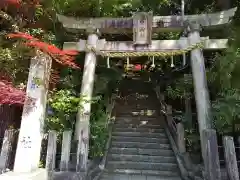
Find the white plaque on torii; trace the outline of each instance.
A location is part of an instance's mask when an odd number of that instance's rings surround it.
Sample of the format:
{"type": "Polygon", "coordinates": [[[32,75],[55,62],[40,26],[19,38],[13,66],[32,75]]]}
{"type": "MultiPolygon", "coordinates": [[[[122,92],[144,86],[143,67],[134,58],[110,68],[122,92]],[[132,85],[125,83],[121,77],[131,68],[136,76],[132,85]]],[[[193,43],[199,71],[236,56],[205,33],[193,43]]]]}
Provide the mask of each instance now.
{"type": "Polygon", "coordinates": [[[135,13],[133,17],[133,41],[135,45],[147,45],[151,44],[152,26],[152,22],[153,18],[152,13],[140,12],[136,13],[135,13]]]}

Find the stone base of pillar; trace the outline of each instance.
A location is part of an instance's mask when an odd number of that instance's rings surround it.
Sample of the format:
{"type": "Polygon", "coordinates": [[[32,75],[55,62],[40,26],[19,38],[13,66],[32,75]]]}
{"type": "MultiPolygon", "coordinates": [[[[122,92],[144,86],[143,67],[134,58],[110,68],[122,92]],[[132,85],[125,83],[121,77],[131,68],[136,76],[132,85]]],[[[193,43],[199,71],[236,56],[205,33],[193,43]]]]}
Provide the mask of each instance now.
{"type": "Polygon", "coordinates": [[[0,175],[0,179],[3,180],[47,180],[47,173],[45,169],[38,169],[30,173],[19,173],[13,172],[11,171],[0,175]]]}

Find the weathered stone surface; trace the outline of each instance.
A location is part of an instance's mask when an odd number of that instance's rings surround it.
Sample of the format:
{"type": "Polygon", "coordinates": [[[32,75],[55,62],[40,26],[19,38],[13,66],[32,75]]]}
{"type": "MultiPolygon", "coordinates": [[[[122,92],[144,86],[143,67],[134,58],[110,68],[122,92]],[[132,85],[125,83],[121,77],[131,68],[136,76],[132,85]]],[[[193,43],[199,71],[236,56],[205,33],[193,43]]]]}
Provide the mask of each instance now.
{"type": "Polygon", "coordinates": [[[5,174],[0,175],[0,179],[3,180],[47,180],[47,174],[45,169],[40,169],[36,170],[30,173],[17,173],[10,171],[12,172],[3,173],[5,174]]]}
{"type": "Polygon", "coordinates": [[[20,129],[15,158],[14,168],[14,172],[30,172],[38,169],[39,162],[40,158],[41,144],[44,131],[44,122],[46,109],[47,99],[47,95],[51,70],[52,59],[49,55],[37,50],[36,52],[36,56],[31,59],[31,64],[30,64],[28,80],[26,93],[26,97],[24,104],[20,129]]]}
{"type": "Polygon", "coordinates": [[[151,110],[157,111],[157,105],[153,106],[157,100],[154,93],[149,85],[133,80],[127,80],[126,87],[122,88],[127,92],[123,92],[122,101],[118,101],[115,108],[118,110],[118,106],[120,108],[119,112],[126,112],[124,113],[117,113],[114,125],[113,124],[112,140],[107,159],[106,166],[100,180],[180,180],[180,174],[175,155],[172,150],[165,132],[161,117],[160,119],[155,113],[155,117],[150,117],[144,118],[139,115],[133,116],[128,116],[131,112],[129,108],[133,111],[139,109],[148,110],[148,104],[151,108],[151,110]]]}
{"type": "MultiPolygon", "coordinates": [[[[79,19],[65,16],[58,14],[57,16],[59,20],[67,30],[72,31],[75,29],[85,29],[91,27],[98,28],[96,29],[101,29],[101,32],[105,32],[114,34],[115,33],[117,34],[122,31],[126,32],[125,31],[130,28],[132,33],[133,23],[132,17],[120,18],[89,18],[79,19]]],[[[233,8],[228,10],[215,13],[207,14],[185,15],[184,21],[188,21],[192,22],[196,21],[204,27],[222,25],[228,23],[230,19],[236,12],[237,8],[233,8]]],[[[178,16],[174,15],[175,16],[154,16],[153,18],[152,25],[153,31],[158,29],[158,31],[165,31],[180,30],[184,29],[182,24],[183,20],[182,16],[178,16]]]]}

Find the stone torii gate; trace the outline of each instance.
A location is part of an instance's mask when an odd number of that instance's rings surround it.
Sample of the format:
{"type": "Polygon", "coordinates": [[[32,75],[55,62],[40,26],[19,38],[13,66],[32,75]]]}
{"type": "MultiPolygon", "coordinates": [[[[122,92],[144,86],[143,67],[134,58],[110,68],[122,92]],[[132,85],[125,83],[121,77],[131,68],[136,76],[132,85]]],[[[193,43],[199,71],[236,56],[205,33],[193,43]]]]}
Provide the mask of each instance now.
{"type": "MultiPolygon", "coordinates": [[[[91,100],[93,88],[96,63],[96,56],[99,55],[109,57],[125,57],[154,56],[171,56],[177,54],[184,54],[191,51],[191,60],[195,91],[196,102],[198,114],[199,129],[200,135],[202,140],[202,133],[204,129],[210,128],[211,120],[209,111],[210,107],[208,90],[206,80],[205,67],[203,55],[199,45],[200,45],[205,49],[217,49],[226,48],[227,40],[225,39],[216,39],[200,38],[200,26],[205,29],[211,27],[229,23],[231,17],[235,14],[236,8],[216,13],[208,14],[181,16],[155,16],[153,17],[151,13],[136,13],[133,17],[127,18],[99,18],[79,19],[58,15],[58,19],[68,31],[77,31],[86,30],[88,34],[88,39],[77,42],[68,42],[64,43],[64,49],[73,49],[86,52],[84,70],[81,91],[81,95],[84,95],[89,100],[91,100]],[[152,32],[177,31],[183,31],[183,30],[187,31],[187,37],[179,40],[151,40],[152,32]],[[110,34],[117,34],[121,32],[133,32],[133,42],[108,42],[103,39],[99,39],[99,32],[110,34]]],[[[81,167],[83,172],[86,172],[87,168],[88,149],[89,143],[89,123],[91,108],[91,104],[89,101],[83,105],[83,112],[79,112],[77,117],[75,134],[79,141],[82,142],[81,151],[81,167]]],[[[202,153],[204,158],[205,150],[205,146],[201,140],[202,153]]]]}
{"type": "MultiPolygon", "coordinates": [[[[137,13],[133,17],[125,18],[91,18],[77,19],[58,15],[58,19],[68,31],[78,31],[85,30],[88,35],[88,39],[77,42],[68,42],[64,44],[64,49],[76,49],[80,51],[86,51],[83,77],[82,82],[81,93],[86,99],[91,100],[93,88],[97,54],[108,57],[137,56],[147,55],[154,56],[154,53],[166,54],[170,56],[178,52],[185,53],[191,50],[191,57],[198,114],[199,128],[201,134],[203,129],[208,128],[210,123],[209,114],[209,102],[208,91],[206,87],[205,66],[201,50],[198,48],[200,44],[203,49],[219,49],[226,48],[227,39],[217,39],[200,38],[198,26],[208,29],[211,26],[217,27],[223,24],[227,24],[237,9],[235,8],[229,10],[211,14],[193,15],[185,16],[184,19],[180,16],[154,16],[148,13],[137,13]],[[196,24],[196,27],[189,26],[188,37],[177,40],[151,40],[152,32],[177,31],[183,31],[187,27],[182,25],[182,21],[187,21],[191,24],[196,24]],[[133,42],[108,42],[98,37],[100,33],[116,34],[123,32],[128,32],[133,33],[133,42]]],[[[34,108],[31,108],[32,104],[26,101],[24,107],[14,168],[14,172],[21,173],[27,173],[32,172],[38,168],[41,146],[43,124],[46,108],[47,91],[51,65],[51,58],[40,53],[38,59],[33,59],[30,69],[27,90],[27,95],[35,100],[34,108]],[[36,76],[40,82],[47,82],[42,86],[38,86],[34,80],[36,76]],[[40,59],[49,59],[48,64],[39,63],[40,59]]],[[[89,121],[91,109],[91,104],[89,101],[83,105],[83,111],[78,113],[76,128],[76,136],[82,144],[80,152],[81,170],[87,172],[87,165],[89,137],[89,121]]]]}

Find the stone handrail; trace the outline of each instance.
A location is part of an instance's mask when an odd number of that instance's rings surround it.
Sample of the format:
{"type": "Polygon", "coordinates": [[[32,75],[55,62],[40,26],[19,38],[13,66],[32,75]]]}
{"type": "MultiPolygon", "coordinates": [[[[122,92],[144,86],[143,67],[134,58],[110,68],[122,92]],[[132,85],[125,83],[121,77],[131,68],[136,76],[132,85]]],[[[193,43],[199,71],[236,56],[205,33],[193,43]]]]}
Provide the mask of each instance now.
{"type": "MultiPolygon", "coordinates": [[[[163,115],[165,115],[166,119],[167,126],[169,127],[169,132],[170,130],[171,135],[176,143],[179,144],[177,143],[178,139],[178,130],[179,126],[178,124],[182,124],[180,123],[176,124],[178,123],[175,122],[172,116],[172,108],[171,106],[166,104],[165,99],[163,94],[160,94],[159,88],[156,92],[157,96],[158,100],[159,99],[160,105],[160,107],[161,105],[160,110],[163,115]]],[[[184,128],[183,131],[182,133],[184,133],[184,128]]]]}
{"type": "Polygon", "coordinates": [[[176,157],[177,158],[177,162],[179,166],[182,177],[185,180],[193,179],[202,180],[202,178],[195,175],[199,170],[201,175],[201,170],[198,169],[200,168],[194,168],[194,167],[186,150],[184,136],[184,127],[182,123],[181,122],[177,123],[173,120],[172,113],[172,108],[171,106],[166,104],[164,97],[164,95],[160,93],[160,88],[158,85],[155,89],[155,91],[160,103],[160,108],[161,114],[165,115],[165,128],[166,126],[165,130],[176,157]]]}
{"type": "Polygon", "coordinates": [[[115,101],[118,95],[119,94],[114,94],[111,99],[111,102],[109,106],[108,113],[108,119],[107,124],[109,132],[108,138],[109,137],[107,142],[106,144],[105,151],[105,155],[102,160],[99,166],[102,171],[105,167],[106,161],[106,159],[108,152],[111,140],[112,128],[113,120],[115,120],[111,118],[113,110],[115,105],[115,101]]]}

